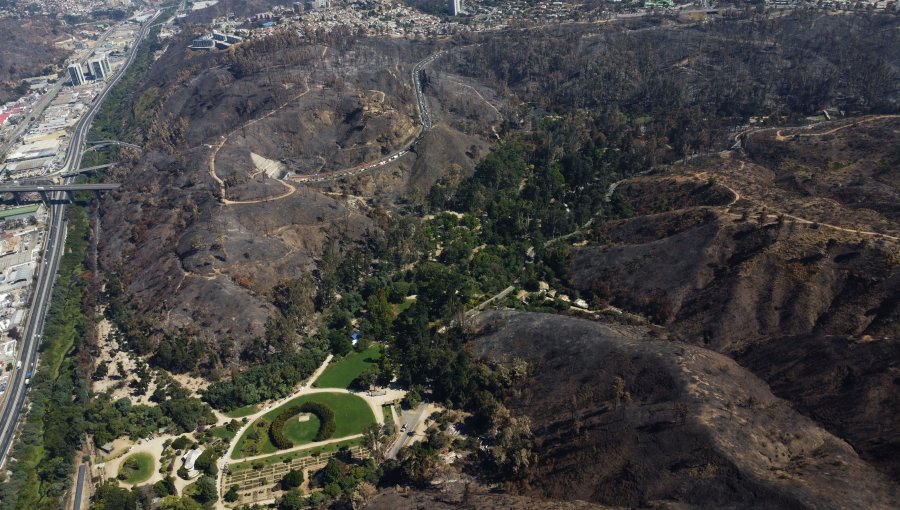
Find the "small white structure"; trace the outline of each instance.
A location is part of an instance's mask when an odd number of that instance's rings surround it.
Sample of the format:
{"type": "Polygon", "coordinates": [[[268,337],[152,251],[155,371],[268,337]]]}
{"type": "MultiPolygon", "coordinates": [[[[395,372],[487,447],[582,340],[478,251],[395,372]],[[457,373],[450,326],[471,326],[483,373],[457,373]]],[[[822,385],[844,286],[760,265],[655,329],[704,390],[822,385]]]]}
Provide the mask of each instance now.
{"type": "Polygon", "coordinates": [[[182,458],[184,467],[188,472],[191,477],[195,476],[197,472],[195,468],[195,462],[203,452],[203,449],[199,448],[195,448],[187,452],[182,458]]]}

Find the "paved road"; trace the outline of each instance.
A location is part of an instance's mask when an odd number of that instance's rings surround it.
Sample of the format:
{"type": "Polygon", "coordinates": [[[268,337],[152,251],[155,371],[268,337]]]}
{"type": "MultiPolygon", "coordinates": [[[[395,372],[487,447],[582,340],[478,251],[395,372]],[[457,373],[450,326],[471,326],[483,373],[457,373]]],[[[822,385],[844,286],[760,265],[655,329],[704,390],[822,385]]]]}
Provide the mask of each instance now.
{"type": "MultiPolygon", "coordinates": [[[[62,192],[54,191],[50,195],[51,203],[48,220],[48,232],[31,306],[24,330],[19,358],[22,363],[22,370],[14,370],[0,418],[0,466],[4,465],[15,436],[18,423],[24,409],[27,395],[29,389],[26,376],[32,369],[38,358],[38,351],[47,311],[49,307],[54,283],[65,240],[66,227],[65,220],[65,204],[61,203],[63,197],[62,192]]],[[[111,88],[120,80],[128,66],[133,62],[139,45],[137,41],[132,47],[129,57],[117,73],[76,126],[63,166],[66,170],[77,167],[80,163],[85,139],[93,118],[111,88]]],[[[148,34],[150,23],[158,17],[158,13],[145,24],[138,35],[138,42],[148,34]]]]}
{"type": "Polygon", "coordinates": [[[86,464],[83,463],[79,465],[77,474],[76,487],[73,506],[73,510],[80,510],[81,505],[83,496],[84,482],[86,471],[86,464]]]}
{"type": "Polygon", "coordinates": [[[439,51],[418,62],[414,66],[410,76],[416,93],[416,102],[422,128],[418,136],[404,148],[373,163],[362,165],[348,169],[337,170],[330,172],[291,177],[291,180],[302,182],[320,182],[332,180],[347,176],[351,176],[369,170],[381,167],[405,155],[418,144],[424,134],[430,130],[432,126],[431,120],[421,83],[421,74],[425,67],[447,52],[439,51]]]}
{"type": "Polygon", "coordinates": [[[401,429],[400,435],[390,448],[386,456],[389,459],[395,459],[400,450],[408,444],[415,440],[415,435],[425,431],[420,430],[423,424],[426,414],[431,408],[430,404],[426,403],[421,403],[415,418],[410,422],[406,423],[406,430],[401,429]]]}

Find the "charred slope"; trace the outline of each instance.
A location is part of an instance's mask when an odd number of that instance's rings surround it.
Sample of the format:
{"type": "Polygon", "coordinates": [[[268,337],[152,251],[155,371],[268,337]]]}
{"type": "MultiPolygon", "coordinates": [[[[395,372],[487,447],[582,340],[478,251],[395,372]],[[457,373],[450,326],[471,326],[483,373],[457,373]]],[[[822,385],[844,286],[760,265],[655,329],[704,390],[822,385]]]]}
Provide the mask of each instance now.
{"type": "Polygon", "coordinates": [[[730,355],[769,383],[775,393],[853,445],[864,459],[900,480],[900,414],[895,403],[900,395],[900,385],[896,385],[900,326],[900,261],[897,240],[898,185],[892,171],[896,166],[897,117],[866,116],[796,128],[763,128],[745,136],[747,157],[725,153],[624,182],[616,191],[616,201],[635,217],[602,225],[593,232],[594,243],[575,252],[570,267],[569,282],[584,293],[646,315],[681,339],[730,355]]]}
{"type": "Polygon", "coordinates": [[[559,316],[493,311],[479,316],[477,324],[484,334],[474,344],[483,357],[502,362],[518,358],[530,363],[530,377],[507,404],[512,413],[530,418],[540,458],[522,484],[525,494],[555,499],[580,499],[606,504],[645,506],[656,504],[686,505],[702,508],[893,508],[899,504],[897,486],[860,459],[849,445],[791,409],[790,405],[772,395],[766,384],[728,358],[705,349],[676,342],[648,339],[646,330],[611,326],[559,316]]]}
{"type": "Polygon", "coordinates": [[[488,493],[467,487],[463,487],[455,493],[448,494],[448,491],[426,491],[408,490],[401,492],[395,489],[384,490],[375,496],[366,504],[365,508],[371,510],[447,510],[461,508],[474,508],[482,510],[611,510],[610,507],[579,501],[550,501],[527,497],[488,493]]]}
{"type": "MultiPolygon", "coordinates": [[[[342,251],[367,234],[379,231],[366,197],[345,198],[341,193],[368,194],[387,203],[395,196],[423,195],[445,167],[417,152],[370,173],[346,181],[371,183],[347,190],[341,184],[309,185],[277,179],[285,173],[303,174],[344,169],[381,159],[409,143],[419,130],[410,73],[412,63],[435,50],[427,45],[325,34],[312,42],[286,32],[232,47],[228,52],[190,52],[186,48],[192,33],[186,29],[154,64],[123,108],[122,132],[108,137],[132,140],[145,148],[141,158],[115,168],[110,178],[124,183],[120,192],[107,198],[103,208],[102,267],[118,273],[133,306],[165,331],[184,328],[205,339],[237,340],[237,349],[230,349],[225,363],[233,361],[246,341],[260,334],[271,310],[269,294],[274,285],[315,269],[317,258],[331,245],[342,251]]],[[[484,144],[447,126],[436,127],[442,137],[427,137],[419,152],[447,152],[439,161],[456,163],[445,171],[469,172],[477,155],[469,149],[484,144]]]]}
{"type": "Polygon", "coordinates": [[[0,47],[0,104],[20,96],[12,91],[24,79],[42,74],[46,66],[62,64],[69,52],[54,45],[54,42],[68,37],[69,29],[61,21],[39,16],[30,16],[25,19],[15,19],[9,18],[0,20],[0,31],[3,35],[3,43],[0,47]]]}
{"type": "Polygon", "coordinates": [[[736,360],[768,382],[775,394],[791,400],[797,410],[809,416],[852,444],[864,459],[881,468],[896,480],[900,478],[900,431],[896,417],[900,416],[900,401],[897,389],[900,384],[900,343],[895,339],[862,339],[840,335],[834,336],[805,335],[796,337],[781,338],[753,346],[738,354],[736,360]]]}
{"type": "Polygon", "coordinates": [[[894,244],[885,241],[859,242],[805,224],[745,221],[708,209],[692,209],[639,217],[615,223],[596,233],[603,244],[579,249],[572,262],[570,280],[575,286],[630,309],[643,311],[690,341],[702,343],[722,352],[734,352],[762,338],[810,333],[891,336],[900,335],[900,267],[895,259],[894,244]]]}

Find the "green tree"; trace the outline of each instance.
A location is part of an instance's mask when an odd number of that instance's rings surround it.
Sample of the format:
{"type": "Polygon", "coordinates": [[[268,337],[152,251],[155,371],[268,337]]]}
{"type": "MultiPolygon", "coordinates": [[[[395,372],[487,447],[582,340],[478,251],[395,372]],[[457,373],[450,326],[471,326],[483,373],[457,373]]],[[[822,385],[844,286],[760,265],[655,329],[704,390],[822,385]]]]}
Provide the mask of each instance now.
{"type": "Polygon", "coordinates": [[[409,409],[413,409],[419,405],[422,401],[422,397],[416,388],[411,388],[404,397],[401,402],[401,405],[405,408],[409,409]]]}
{"type": "Polygon", "coordinates": [[[96,380],[104,379],[108,374],[108,363],[104,362],[97,365],[93,378],[96,380]]]}
{"type": "Polygon", "coordinates": [[[305,324],[315,311],[316,289],[316,284],[309,274],[305,273],[298,277],[278,284],[273,290],[273,303],[282,313],[288,319],[299,325],[305,324]]]}
{"type": "Polygon", "coordinates": [[[394,424],[389,422],[384,425],[372,424],[364,431],[364,440],[365,444],[373,453],[379,462],[383,460],[386,453],[387,447],[396,432],[394,424]]]}
{"type": "Polygon", "coordinates": [[[386,341],[390,335],[392,330],[392,326],[395,316],[393,308],[388,301],[388,290],[383,288],[368,297],[367,304],[367,308],[369,324],[369,332],[373,338],[379,341],[386,341]]]}
{"type": "Polygon", "coordinates": [[[301,510],[306,509],[307,505],[302,494],[299,490],[291,490],[284,495],[277,503],[278,510],[301,510]]]}
{"type": "Polygon", "coordinates": [[[286,491],[300,487],[304,481],[304,474],[302,470],[296,469],[292,469],[281,479],[280,484],[281,488],[286,491]]]}
{"type": "Polygon", "coordinates": [[[377,382],[379,373],[377,367],[370,367],[365,370],[351,382],[351,386],[356,389],[362,391],[368,390],[377,382]]]}
{"type": "Polygon", "coordinates": [[[216,487],[216,482],[214,478],[208,475],[203,475],[197,482],[197,494],[196,499],[202,504],[212,503],[218,500],[218,495],[216,487]]]}
{"type": "Polygon", "coordinates": [[[92,510],[138,510],[138,499],[136,495],[126,489],[120,488],[115,482],[108,480],[100,485],[96,490],[92,510]]]}
{"type": "Polygon", "coordinates": [[[214,476],[218,473],[218,469],[216,463],[218,456],[217,452],[212,448],[208,448],[196,459],[195,464],[196,469],[205,473],[210,476],[214,476]]]}
{"type": "Polygon", "coordinates": [[[227,492],[223,496],[224,501],[229,502],[236,502],[239,498],[238,485],[232,485],[227,492]]]}
{"type": "MultiPolygon", "coordinates": [[[[159,510],[200,510],[202,507],[200,503],[189,497],[181,497],[173,495],[165,497],[159,502],[159,510]]],[[[105,510],[113,510],[111,507],[105,510]]]]}

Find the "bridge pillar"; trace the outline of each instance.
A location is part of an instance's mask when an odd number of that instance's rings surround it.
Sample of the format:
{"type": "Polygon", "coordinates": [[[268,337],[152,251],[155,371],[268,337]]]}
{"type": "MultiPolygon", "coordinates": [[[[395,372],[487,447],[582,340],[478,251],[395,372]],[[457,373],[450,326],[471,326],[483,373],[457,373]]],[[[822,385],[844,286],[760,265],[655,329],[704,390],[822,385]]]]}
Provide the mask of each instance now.
{"type": "Polygon", "coordinates": [[[75,201],[74,191],[65,191],[66,195],[69,202],[74,203],[75,201]]]}
{"type": "Polygon", "coordinates": [[[46,191],[39,191],[39,193],[43,202],[44,202],[45,206],[49,207],[51,205],[50,202],[49,197],[46,191]]]}

